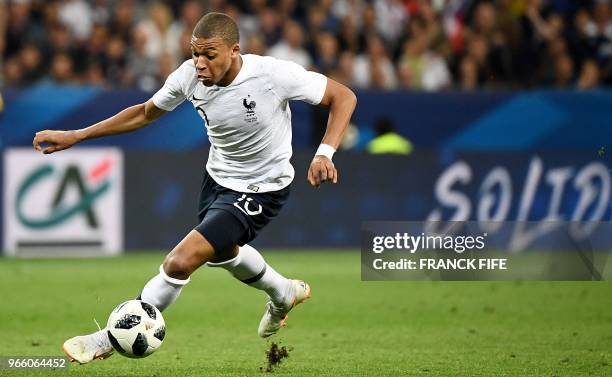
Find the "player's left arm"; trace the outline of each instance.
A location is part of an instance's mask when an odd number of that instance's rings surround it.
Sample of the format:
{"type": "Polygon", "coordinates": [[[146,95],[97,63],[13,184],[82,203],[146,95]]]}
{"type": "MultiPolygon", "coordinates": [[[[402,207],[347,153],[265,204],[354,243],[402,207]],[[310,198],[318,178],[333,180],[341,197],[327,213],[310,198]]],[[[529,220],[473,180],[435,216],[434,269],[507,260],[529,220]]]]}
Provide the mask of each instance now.
{"type": "Polygon", "coordinates": [[[356,97],[352,90],[345,86],[329,78],[328,77],[325,92],[320,104],[325,106],[329,106],[329,114],[327,128],[320,146],[317,151],[310,165],[308,173],[308,180],[311,185],[317,188],[324,182],[329,182],[336,183],[338,179],[338,172],[332,161],[333,154],[340,144],[345,131],[348,125],[357,102],[356,97]]]}

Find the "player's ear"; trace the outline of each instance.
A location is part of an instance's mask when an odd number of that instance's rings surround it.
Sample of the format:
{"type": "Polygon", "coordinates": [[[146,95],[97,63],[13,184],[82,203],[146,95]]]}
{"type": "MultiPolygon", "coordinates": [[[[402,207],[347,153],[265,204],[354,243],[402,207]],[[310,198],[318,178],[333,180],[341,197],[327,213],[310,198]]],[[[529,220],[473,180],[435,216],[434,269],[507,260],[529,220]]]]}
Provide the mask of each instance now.
{"type": "Polygon", "coordinates": [[[233,58],[237,57],[240,53],[240,47],[237,43],[233,45],[231,49],[231,54],[232,58],[233,58]]]}

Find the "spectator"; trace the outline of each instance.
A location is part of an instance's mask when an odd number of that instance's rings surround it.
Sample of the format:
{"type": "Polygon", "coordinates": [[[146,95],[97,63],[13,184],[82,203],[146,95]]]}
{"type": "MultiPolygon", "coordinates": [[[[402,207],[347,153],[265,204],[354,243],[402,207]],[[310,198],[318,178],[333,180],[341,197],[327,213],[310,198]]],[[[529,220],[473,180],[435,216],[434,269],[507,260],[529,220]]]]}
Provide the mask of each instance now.
{"type": "Polygon", "coordinates": [[[105,74],[101,64],[95,61],[89,61],[86,66],[84,72],[83,76],[83,80],[85,84],[91,85],[99,87],[106,87],[108,86],[105,74]]]}
{"type": "Polygon", "coordinates": [[[333,31],[335,32],[339,26],[339,21],[332,12],[333,0],[318,0],[315,5],[310,7],[307,15],[309,32],[310,35],[315,35],[322,30],[333,31]]]}
{"type": "Polygon", "coordinates": [[[360,41],[360,35],[354,20],[356,18],[348,16],[342,19],[340,27],[339,39],[340,49],[343,51],[349,51],[355,54],[359,52],[361,48],[360,41]]]}
{"type": "Polygon", "coordinates": [[[192,33],[186,30],[183,30],[180,36],[180,42],[179,40],[180,48],[180,54],[177,65],[188,59],[192,59],[191,42],[192,33]]]}
{"type": "Polygon", "coordinates": [[[576,88],[583,90],[596,88],[599,83],[599,77],[600,75],[599,68],[594,60],[588,60],[583,63],[581,71],[576,83],[576,88]]]}
{"type": "Polygon", "coordinates": [[[201,2],[196,0],[186,0],[181,7],[180,14],[181,16],[179,20],[174,23],[179,28],[181,33],[184,30],[191,32],[205,11],[203,7],[201,2]]]}
{"type": "Polygon", "coordinates": [[[334,34],[330,32],[320,32],[316,38],[316,46],[317,46],[315,62],[315,66],[319,72],[327,75],[331,72],[336,70],[338,65],[338,42],[334,34]]]}
{"type": "MultiPolygon", "coordinates": [[[[451,48],[450,43],[444,32],[440,18],[433,8],[430,2],[425,0],[421,0],[419,3],[419,12],[411,19],[418,18],[422,19],[429,43],[429,46],[432,51],[445,57],[449,56],[451,52],[451,48]]],[[[412,28],[412,25],[409,21],[408,23],[412,28]]]]}
{"type": "Polygon", "coordinates": [[[271,46],[277,43],[280,39],[280,23],[278,14],[273,8],[267,7],[261,10],[258,15],[258,21],[260,34],[263,36],[264,40],[266,46],[271,46]]]}
{"type": "Polygon", "coordinates": [[[404,45],[404,49],[398,64],[398,75],[401,87],[408,89],[423,89],[427,91],[435,91],[450,86],[451,80],[450,73],[444,60],[434,52],[429,49],[430,38],[427,32],[424,20],[418,17],[411,19],[412,27],[411,37],[404,45]]]}
{"type": "Polygon", "coordinates": [[[516,69],[518,77],[522,77],[531,85],[541,83],[543,79],[541,65],[542,67],[544,57],[541,51],[545,51],[547,42],[546,38],[553,39],[553,37],[549,31],[542,12],[544,12],[542,0],[528,0],[525,9],[520,17],[521,33],[521,38],[520,49],[517,55],[516,69]]]}
{"type": "Polygon", "coordinates": [[[260,54],[269,53],[321,71],[345,83],[365,88],[431,90],[441,90],[449,86],[470,90],[485,87],[525,87],[538,86],[592,88],[612,84],[612,13],[609,0],[593,0],[576,2],[539,0],[439,0],[312,0],[308,2],[293,0],[248,0],[233,2],[222,0],[163,0],[154,1],[126,0],[119,1],[103,0],[0,0],[0,84],[15,86],[30,85],[40,80],[81,81],[102,86],[135,86],[147,90],[155,90],[160,84],[160,73],[191,57],[189,42],[193,26],[203,12],[215,10],[229,13],[239,23],[242,51],[260,54]],[[60,71],[71,72],[53,76],[51,62],[57,60],[60,71]]]}
{"type": "Polygon", "coordinates": [[[19,52],[27,43],[29,39],[34,39],[39,32],[37,25],[31,20],[31,7],[29,2],[23,1],[13,1],[9,3],[6,29],[4,37],[4,57],[9,58],[19,53],[19,52]]]}
{"type": "Polygon", "coordinates": [[[42,6],[42,17],[41,24],[42,28],[46,31],[50,30],[53,27],[57,25],[63,25],[60,20],[59,13],[59,2],[45,2],[42,6]]]}
{"type": "Polygon", "coordinates": [[[245,53],[261,55],[265,55],[266,47],[263,35],[255,34],[250,36],[246,42],[246,46],[244,49],[245,53]]]}
{"type": "Polygon", "coordinates": [[[555,77],[555,67],[557,60],[569,55],[569,51],[566,43],[564,39],[559,37],[554,39],[549,42],[544,55],[541,59],[541,63],[537,66],[533,67],[534,74],[537,78],[537,82],[547,85],[554,85],[555,77]]]}
{"type": "Polygon", "coordinates": [[[125,43],[130,43],[134,21],[136,19],[134,1],[132,0],[127,0],[115,3],[109,25],[109,30],[113,30],[113,33],[120,36],[125,43]]]}
{"type": "MultiPolygon", "coordinates": [[[[47,51],[46,50],[47,55],[52,55],[53,52],[61,52],[70,51],[74,47],[71,36],[66,27],[60,24],[52,25],[48,31],[47,38],[48,38],[46,47],[47,51]]],[[[101,48],[98,38],[101,38],[100,34],[105,33],[105,28],[99,27],[98,32],[93,34],[91,39],[87,45],[93,45],[93,49],[101,48]]]]}
{"type": "Polygon", "coordinates": [[[343,22],[348,19],[356,28],[360,28],[362,23],[362,16],[366,3],[364,0],[338,0],[333,3],[332,9],[332,13],[335,17],[343,22]]]}
{"type": "Polygon", "coordinates": [[[102,24],[107,25],[110,19],[110,11],[111,5],[108,0],[93,0],[93,6],[91,12],[91,17],[94,24],[102,24]]]}
{"type": "Polygon", "coordinates": [[[173,19],[170,8],[162,2],[154,2],[149,9],[149,18],[141,22],[137,27],[144,37],[144,54],[148,59],[157,60],[164,54],[170,54],[177,64],[178,60],[181,55],[179,45],[180,35],[179,31],[171,27],[173,19]]]}
{"type": "Polygon", "coordinates": [[[490,64],[487,58],[489,53],[489,47],[485,38],[479,35],[473,35],[467,42],[467,52],[466,57],[475,64],[477,75],[476,75],[479,86],[484,84],[488,78],[493,79],[493,74],[489,64],[490,64]]]}
{"type": "Polygon", "coordinates": [[[92,10],[87,1],[81,0],[64,0],[59,3],[58,13],[59,19],[66,27],[70,32],[73,38],[78,41],[85,41],[89,36],[93,27],[93,17],[92,10]]]}
{"type": "Polygon", "coordinates": [[[75,82],[74,67],[73,61],[70,56],[66,53],[58,53],[51,59],[50,77],[53,82],[57,84],[71,84],[75,82]]]}
{"type": "Polygon", "coordinates": [[[387,43],[392,44],[397,40],[407,19],[407,15],[405,11],[405,8],[400,0],[374,0],[374,9],[376,16],[376,25],[378,33],[384,38],[387,43]]]}
{"type": "Polygon", "coordinates": [[[302,20],[304,16],[297,0],[280,0],[276,3],[280,18],[286,20],[290,19],[297,20],[302,20]]]}
{"type": "Polygon", "coordinates": [[[353,81],[357,87],[366,88],[392,89],[397,86],[397,82],[393,65],[389,59],[388,54],[381,38],[374,35],[368,38],[367,43],[367,49],[366,53],[360,55],[355,58],[353,70],[354,74],[353,81]]]}
{"type": "Polygon", "coordinates": [[[555,76],[554,85],[558,88],[566,88],[570,86],[572,82],[574,75],[574,63],[569,55],[566,54],[559,57],[555,62],[555,76]]]}
{"type": "MultiPolygon", "coordinates": [[[[93,30],[91,38],[89,42],[86,46],[87,51],[88,55],[95,59],[104,60],[106,51],[107,51],[110,36],[109,35],[109,30],[103,25],[96,25],[93,30]]],[[[69,49],[68,46],[60,48],[55,48],[56,51],[64,51],[69,49]]],[[[62,42],[59,43],[67,43],[68,39],[58,39],[62,42]]],[[[59,35],[59,38],[65,37],[65,35],[59,35]]]]}
{"type": "Polygon", "coordinates": [[[19,52],[19,63],[22,69],[22,75],[21,79],[24,85],[31,85],[41,79],[44,73],[41,66],[42,60],[42,52],[33,44],[28,44],[19,52]]]}
{"type": "Polygon", "coordinates": [[[21,65],[17,57],[11,57],[5,61],[3,68],[3,85],[10,87],[17,87],[23,85],[23,70],[21,65]]]}
{"type": "Polygon", "coordinates": [[[504,33],[499,29],[497,20],[498,16],[496,8],[492,3],[486,2],[481,2],[475,9],[474,15],[471,27],[466,31],[466,35],[469,46],[469,53],[473,59],[477,62],[482,73],[483,80],[490,85],[497,85],[504,82],[508,82],[513,77],[511,56],[504,33]]]}
{"type": "Polygon", "coordinates": [[[608,77],[612,66],[612,12],[608,1],[598,1],[593,11],[593,25],[591,28],[596,30],[595,37],[596,60],[603,66],[601,67],[607,66],[608,77]]]}
{"type": "Polygon", "coordinates": [[[158,83],[161,85],[166,79],[176,68],[175,61],[174,57],[169,54],[170,53],[165,53],[160,57],[159,61],[159,65],[158,65],[156,78],[158,83]]]}
{"type": "Polygon", "coordinates": [[[396,132],[392,122],[387,118],[381,118],[376,123],[375,129],[376,137],[367,144],[367,151],[372,154],[394,154],[407,155],[411,153],[413,149],[412,143],[407,139],[400,135],[396,132]]]}
{"type": "Polygon", "coordinates": [[[158,85],[156,78],[157,67],[156,60],[147,56],[145,49],[147,38],[142,29],[136,29],[133,31],[131,48],[128,57],[128,65],[130,69],[127,73],[128,81],[133,82],[140,90],[151,91],[156,90],[158,85]]]}
{"type": "Polygon", "coordinates": [[[312,62],[310,56],[306,50],[302,47],[303,43],[303,33],[299,24],[291,20],[286,20],[283,29],[283,39],[269,49],[267,53],[269,55],[280,59],[292,61],[306,68],[310,68],[312,62]]]}
{"type": "Polygon", "coordinates": [[[113,86],[122,86],[127,83],[126,70],[127,58],[125,44],[121,38],[117,36],[114,36],[109,39],[105,53],[104,66],[104,74],[107,79],[109,84],[113,86]]]}
{"type": "Polygon", "coordinates": [[[610,9],[610,5],[608,1],[602,0],[597,1],[593,11],[593,20],[591,21],[593,25],[589,27],[595,30],[596,36],[602,39],[602,42],[607,42],[612,40],[612,15],[610,9]]]}
{"type": "Polygon", "coordinates": [[[479,84],[478,73],[478,65],[473,59],[469,57],[465,57],[461,62],[460,67],[460,81],[459,85],[460,89],[467,91],[475,90],[479,84]]]}
{"type": "Polygon", "coordinates": [[[187,32],[187,33],[191,34],[195,26],[204,12],[204,8],[200,2],[195,0],[186,0],[180,8],[180,18],[174,22],[172,24],[169,34],[175,37],[180,36],[187,32]]]}
{"type": "Polygon", "coordinates": [[[350,51],[346,51],[340,54],[338,65],[338,69],[332,72],[330,75],[331,78],[349,87],[356,86],[353,80],[354,76],[354,62],[355,58],[354,54],[350,51]]]}
{"type": "Polygon", "coordinates": [[[362,42],[362,48],[365,44],[365,40],[367,36],[374,35],[378,34],[377,26],[376,13],[374,7],[370,4],[364,8],[362,15],[362,24],[360,25],[362,42]]]}
{"type": "MultiPolygon", "coordinates": [[[[223,12],[229,15],[237,24],[239,29],[240,41],[241,43],[245,43],[250,37],[258,32],[258,23],[257,18],[252,16],[241,13],[238,7],[234,5],[230,4],[224,7],[223,12]]],[[[190,30],[185,30],[185,32],[191,33],[193,29],[188,29],[190,30]]]]}

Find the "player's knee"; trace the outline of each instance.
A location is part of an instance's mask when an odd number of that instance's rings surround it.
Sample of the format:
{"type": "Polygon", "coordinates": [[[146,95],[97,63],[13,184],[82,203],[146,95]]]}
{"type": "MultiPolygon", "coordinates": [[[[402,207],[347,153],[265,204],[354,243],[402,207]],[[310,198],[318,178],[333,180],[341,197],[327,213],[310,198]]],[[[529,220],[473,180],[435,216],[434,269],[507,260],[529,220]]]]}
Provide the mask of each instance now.
{"type": "Polygon", "coordinates": [[[193,271],[193,268],[189,259],[183,256],[170,253],[165,259],[163,263],[163,268],[165,273],[169,276],[176,279],[186,279],[190,276],[193,271]]]}

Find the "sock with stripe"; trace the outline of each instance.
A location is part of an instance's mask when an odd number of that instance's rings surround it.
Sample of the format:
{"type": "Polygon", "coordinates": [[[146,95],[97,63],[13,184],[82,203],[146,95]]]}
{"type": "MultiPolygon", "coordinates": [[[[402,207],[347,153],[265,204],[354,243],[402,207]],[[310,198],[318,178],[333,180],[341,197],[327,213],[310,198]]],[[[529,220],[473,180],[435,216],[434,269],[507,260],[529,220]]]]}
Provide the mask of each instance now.
{"type": "Polygon", "coordinates": [[[208,262],[207,265],[211,267],[218,267],[223,268],[230,272],[234,277],[246,284],[266,292],[275,304],[282,304],[287,293],[291,286],[291,281],[281,275],[268,265],[258,251],[249,245],[239,246],[239,253],[235,258],[219,263],[214,263],[208,262]]]}

